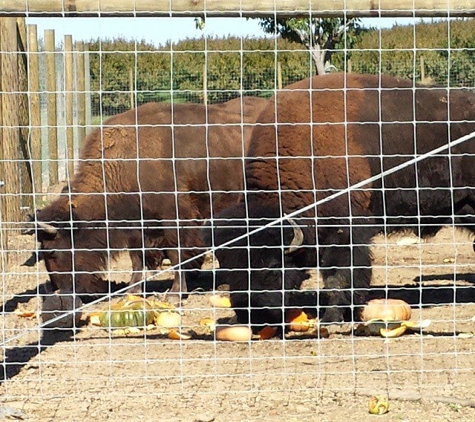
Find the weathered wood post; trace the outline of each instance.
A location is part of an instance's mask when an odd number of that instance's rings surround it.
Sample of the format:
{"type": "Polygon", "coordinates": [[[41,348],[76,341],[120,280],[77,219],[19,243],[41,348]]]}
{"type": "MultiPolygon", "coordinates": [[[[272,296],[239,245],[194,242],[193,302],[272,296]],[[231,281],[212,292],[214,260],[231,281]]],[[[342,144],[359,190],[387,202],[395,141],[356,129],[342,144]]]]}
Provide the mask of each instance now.
{"type": "MultiPolygon", "coordinates": [[[[18,161],[20,157],[19,152],[19,116],[18,112],[19,102],[18,100],[19,82],[17,52],[17,33],[16,18],[2,18],[0,21],[0,41],[1,61],[1,103],[2,149],[2,169],[0,179],[6,183],[3,189],[3,211],[4,223],[11,223],[20,220],[20,198],[21,186],[20,182],[18,161]]],[[[11,225],[7,226],[4,227],[12,229],[11,225]]]]}
{"type": "Polygon", "coordinates": [[[208,79],[207,72],[207,67],[206,62],[203,67],[203,102],[206,107],[208,103],[208,98],[207,77],[208,79]]]}
{"type": "Polygon", "coordinates": [[[65,101],[66,105],[65,112],[66,136],[67,154],[67,167],[66,178],[68,182],[74,173],[74,166],[75,162],[74,157],[74,146],[73,115],[73,95],[74,87],[73,64],[73,50],[72,35],[65,35],[64,38],[65,60],[65,101]]]}
{"type": "Polygon", "coordinates": [[[40,92],[39,65],[37,27],[36,25],[28,25],[28,80],[29,84],[28,88],[29,96],[30,122],[29,146],[32,163],[32,169],[33,189],[37,199],[42,194],[43,188],[43,169],[41,153],[41,119],[40,92]]]}
{"type": "Polygon", "coordinates": [[[29,115],[28,92],[28,68],[27,45],[27,32],[24,18],[17,18],[16,22],[17,26],[17,70],[19,77],[18,105],[19,133],[19,146],[22,159],[20,163],[21,185],[21,209],[31,214],[33,207],[33,193],[31,159],[31,153],[29,145],[29,115]]]}
{"type": "Polygon", "coordinates": [[[277,87],[280,91],[282,88],[282,66],[280,61],[278,61],[277,64],[277,87]]]}
{"type": "Polygon", "coordinates": [[[0,188],[1,212],[1,232],[2,262],[8,262],[8,254],[4,253],[8,248],[8,235],[15,227],[15,222],[21,221],[21,178],[18,164],[20,159],[19,147],[20,143],[19,118],[19,94],[20,87],[18,69],[18,49],[17,26],[16,18],[0,18],[0,70],[1,94],[0,99],[1,103],[0,132],[2,142],[0,148],[0,182],[5,185],[0,188]]]}
{"type": "Polygon", "coordinates": [[[48,158],[49,174],[49,185],[53,186],[59,183],[58,169],[58,140],[57,129],[58,125],[57,120],[56,77],[56,65],[55,60],[56,56],[55,49],[55,39],[54,30],[44,30],[46,58],[46,77],[47,99],[47,114],[48,136],[49,154],[48,158]]]}
{"type": "Polygon", "coordinates": [[[129,69],[129,85],[130,105],[130,109],[136,108],[135,107],[135,92],[134,73],[133,69],[129,69]]]}
{"type": "Polygon", "coordinates": [[[76,61],[76,79],[77,83],[76,87],[77,117],[77,125],[78,123],[77,131],[79,142],[80,148],[83,144],[84,139],[86,135],[86,120],[85,89],[85,71],[84,48],[84,42],[77,42],[75,45],[76,55],[75,53],[76,61]]]}

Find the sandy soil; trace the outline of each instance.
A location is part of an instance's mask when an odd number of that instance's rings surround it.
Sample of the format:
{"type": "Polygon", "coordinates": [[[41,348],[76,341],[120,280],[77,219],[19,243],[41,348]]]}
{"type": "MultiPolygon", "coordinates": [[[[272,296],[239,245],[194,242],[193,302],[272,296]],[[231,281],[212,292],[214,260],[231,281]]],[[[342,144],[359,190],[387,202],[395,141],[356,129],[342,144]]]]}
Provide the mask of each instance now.
{"type": "MultiPolygon", "coordinates": [[[[389,296],[403,298],[413,306],[413,320],[430,319],[432,324],[421,334],[409,334],[393,339],[355,335],[350,324],[330,327],[330,338],[299,336],[246,343],[217,342],[198,325],[202,317],[230,318],[233,311],[210,309],[207,290],[192,293],[184,306],[182,321],[183,329],[202,333],[190,341],[169,340],[158,328],[124,336],[84,323],[76,333],[39,330],[37,318],[21,318],[14,313],[15,308],[40,310],[38,289],[47,279],[44,267],[30,268],[20,266],[35,246],[29,237],[11,236],[9,260],[2,274],[2,332],[4,359],[2,375],[0,416],[16,409],[24,419],[38,421],[263,421],[276,422],[309,420],[323,422],[384,420],[389,421],[475,421],[475,341],[472,335],[475,330],[475,270],[472,243],[463,233],[445,229],[429,242],[398,246],[398,237],[374,239],[375,270],[372,295],[378,297],[389,291],[389,296]],[[389,395],[390,411],[381,417],[368,414],[368,399],[375,394],[389,395]]],[[[126,257],[114,266],[114,280],[128,280],[128,263],[126,257]]],[[[313,290],[320,280],[315,272],[305,288],[313,290]]],[[[166,286],[166,280],[154,284],[166,286]]]]}

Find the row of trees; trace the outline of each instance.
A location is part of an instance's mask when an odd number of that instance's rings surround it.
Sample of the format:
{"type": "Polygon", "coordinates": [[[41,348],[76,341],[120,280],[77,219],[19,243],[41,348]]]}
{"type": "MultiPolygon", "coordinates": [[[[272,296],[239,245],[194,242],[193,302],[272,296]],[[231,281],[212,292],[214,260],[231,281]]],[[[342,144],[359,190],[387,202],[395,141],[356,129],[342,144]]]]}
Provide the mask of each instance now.
{"type": "Polygon", "coordinates": [[[475,20],[466,20],[426,23],[422,22],[414,26],[396,26],[391,29],[379,30],[362,28],[357,18],[345,22],[341,19],[285,20],[261,19],[261,25],[266,33],[281,34],[278,38],[242,39],[230,37],[222,39],[190,39],[157,47],[144,41],[132,42],[123,39],[97,40],[88,43],[91,62],[91,91],[103,93],[92,96],[93,108],[102,114],[111,114],[130,107],[130,91],[134,91],[138,104],[152,100],[203,101],[204,96],[203,87],[207,85],[207,99],[210,103],[225,101],[237,96],[242,92],[252,95],[269,96],[280,83],[284,85],[333,68],[346,71],[350,58],[353,71],[364,73],[383,73],[420,80],[422,76],[442,85],[472,86],[475,78],[475,20]],[[419,62],[424,57],[425,76],[419,62]]]}
{"type": "Polygon", "coordinates": [[[283,69],[282,82],[284,84],[307,77],[313,73],[311,60],[307,52],[300,45],[281,39],[276,41],[267,39],[242,39],[232,37],[223,39],[187,39],[175,45],[169,44],[158,48],[145,42],[136,43],[121,39],[91,42],[88,46],[90,53],[91,91],[96,92],[102,91],[101,97],[92,95],[92,106],[96,111],[101,105],[103,114],[110,114],[114,108],[128,107],[130,103],[130,90],[134,91],[138,104],[149,101],[170,101],[187,101],[202,102],[204,95],[203,89],[206,81],[208,103],[221,102],[234,98],[242,91],[250,95],[269,96],[278,85],[277,72],[278,62],[283,69]]]}

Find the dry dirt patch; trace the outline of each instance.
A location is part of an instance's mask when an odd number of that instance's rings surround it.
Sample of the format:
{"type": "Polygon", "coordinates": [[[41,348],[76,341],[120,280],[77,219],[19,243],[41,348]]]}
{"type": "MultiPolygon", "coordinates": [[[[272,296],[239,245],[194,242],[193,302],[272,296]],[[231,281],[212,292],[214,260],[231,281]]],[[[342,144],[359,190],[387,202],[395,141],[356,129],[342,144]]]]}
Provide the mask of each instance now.
{"type": "MultiPolygon", "coordinates": [[[[12,312],[19,305],[39,310],[38,286],[47,279],[44,268],[29,269],[20,266],[34,247],[31,239],[19,236],[10,238],[12,252],[2,275],[3,291],[2,336],[4,342],[3,405],[19,409],[27,420],[50,421],[155,420],[166,421],[300,421],[304,419],[323,421],[371,420],[379,417],[368,415],[367,403],[371,394],[386,394],[390,396],[390,413],[379,418],[388,421],[475,421],[473,386],[475,375],[475,341],[469,334],[475,332],[475,272],[472,242],[461,233],[446,229],[429,243],[398,245],[399,237],[377,238],[374,246],[375,264],[373,296],[388,295],[406,299],[413,307],[413,319],[429,319],[433,322],[422,336],[413,334],[394,339],[354,336],[349,324],[331,328],[330,339],[278,339],[249,343],[225,343],[206,338],[184,341],[170,340],[156,329],[128,336],[117,336],[105,330],[84,326],[73,335],[67,333],[46,335],[38,329],[37,320],[20,318],[12,312]]],[[[233,313],[228,310],[211,310],[207,292],[191,294],[183,310],[183,325],[194,328],[202,317],[229,318],[233,313]]],[[[125,258],[115,265],[114,279],[128,280],[128,264],[125,258]]],[[[305,287],[314,290],[320,281],[316,271],[305,287]]]]}

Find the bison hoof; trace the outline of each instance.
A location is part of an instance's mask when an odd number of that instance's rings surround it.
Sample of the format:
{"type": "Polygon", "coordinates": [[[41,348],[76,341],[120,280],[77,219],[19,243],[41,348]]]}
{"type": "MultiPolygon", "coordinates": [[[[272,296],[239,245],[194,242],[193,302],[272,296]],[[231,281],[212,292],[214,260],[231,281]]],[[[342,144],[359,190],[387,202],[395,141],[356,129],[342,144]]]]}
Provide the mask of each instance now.
{"type": "Polygon", "coordinates": [[[181,306],[182,304],[186,303],[186,299],[187,293],[172,292],[168,291],[166,295],[166,300],[167,302],[176,306],[181,306]]]}
{"type": "Polygon", "coordinates": [[[344,322],[344,310],[341,308],[335,307],[331,307],[333,308],[327,308],[324,313],[324,314],[320,320],[322,324],[340,323],[344,322]]]}
{"type": "Polygon", "coordinates": [[[138,294],[142,293],[142,283],[135,285],[127,289],[127,293],[130,294],[138,294]]]}

